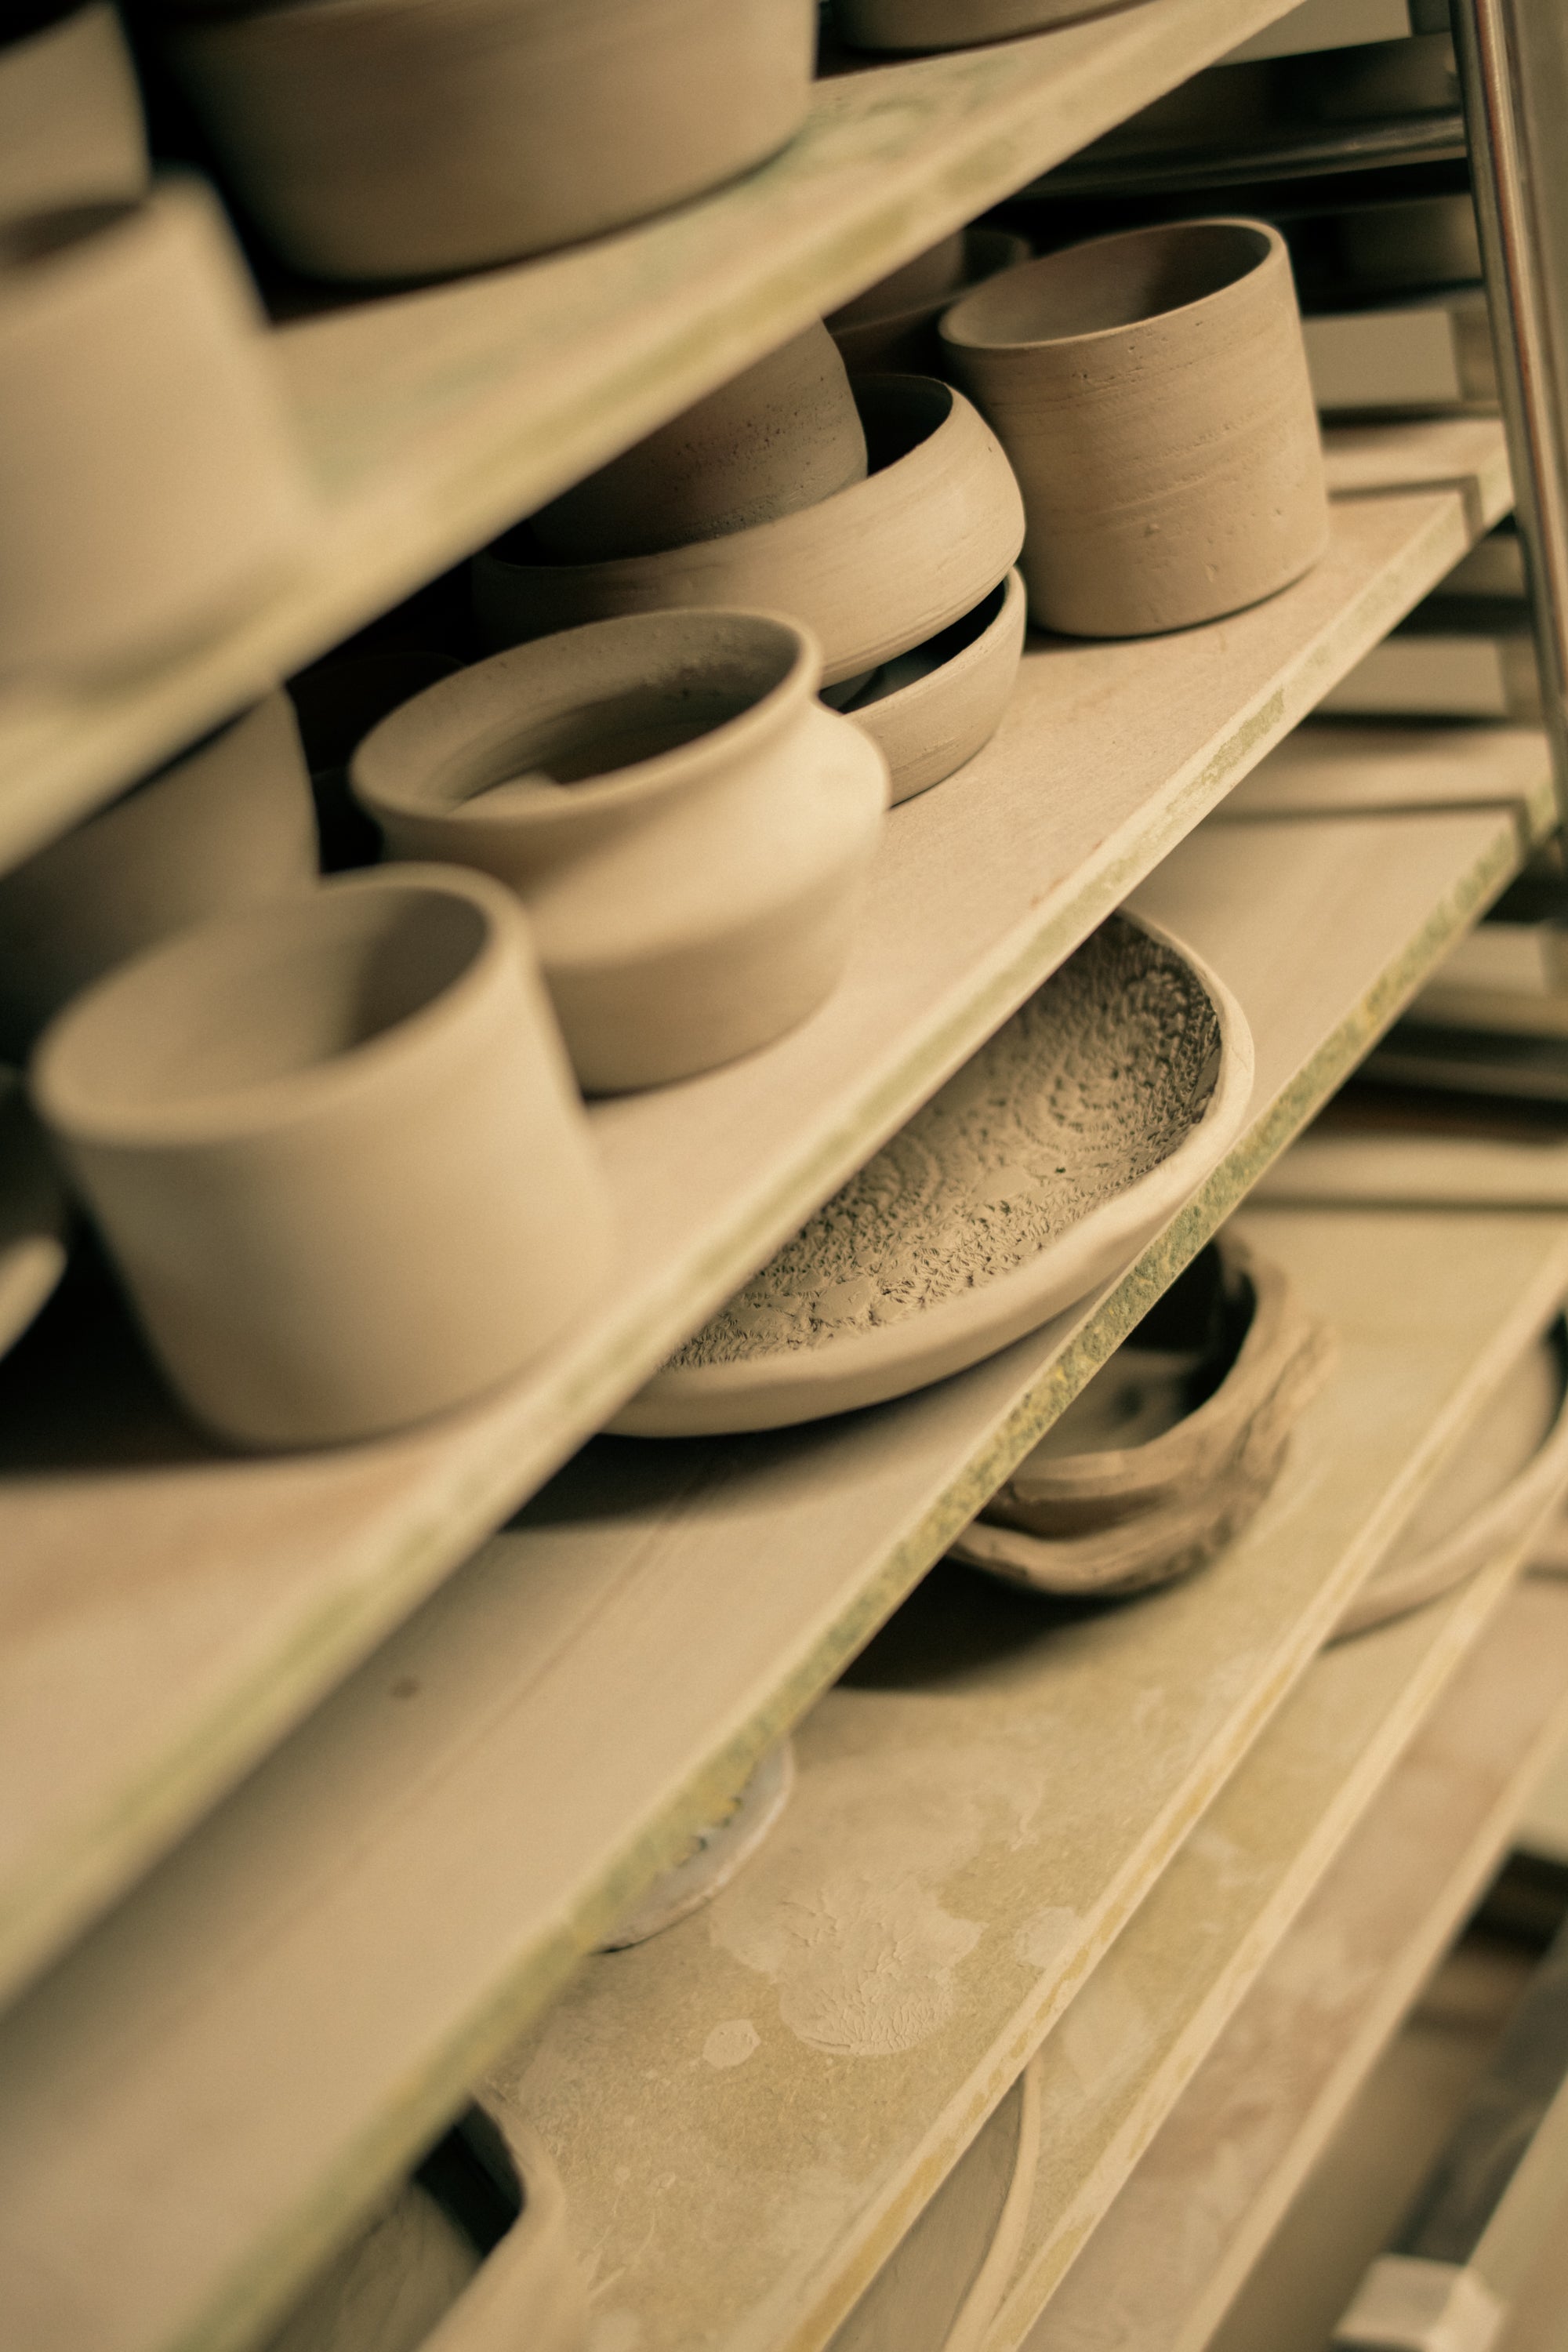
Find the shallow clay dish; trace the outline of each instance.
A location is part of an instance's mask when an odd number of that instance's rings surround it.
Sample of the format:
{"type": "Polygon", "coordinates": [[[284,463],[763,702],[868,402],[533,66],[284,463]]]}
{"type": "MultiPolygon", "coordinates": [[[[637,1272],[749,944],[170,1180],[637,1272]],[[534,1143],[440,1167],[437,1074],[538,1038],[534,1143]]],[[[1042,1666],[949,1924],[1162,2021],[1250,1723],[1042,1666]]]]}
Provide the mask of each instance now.
{"type": "Polygon", "coordinates": [[[1016,679],[1026,622],[1026,597],[1020,574],[1016,570],[973,611],[927,643],[879,667],[851,700],[837,706],[879,746],[889,765],[893,804],[908,800],[956,772],[988,741],[1002,720],[1016,679]]]}
{"type": "Polygon", "coordinates": [[[782,1426],[900,1396],[982,1360],[1072,1305],[1127,1264],[1215,1166],[1241,1129],[1252,1087],[1252,1042],[1241,1010],[1217,978],[1152,926],[1113,916],[713,1319],[666,1364],[611,1426],[626,1433],[655,1437],[782,1426]]]}
{"type": "Polygon", "coordinates": [[[600,1948],[611,1952],[641,1944],[708,1904],[727,1885],[767,1838],[789,1800],[795,1780],[793,1746],[787,1738],[764,1755],[724,1813],[695,1833],[689,1853],[656,1881],[600,1948]]]}
{"type": "Polygon", "coordinates": [[[849,369],[858,374],[873,371],[942,373],[944,359],[937,329],[942,313],[974,286],[1030,258],[1028,240],[1016,233],[973,225],[942,242],[830,315],[825,322],[849,369]]]}
{"type": "Polygon", "coordinates": [[[474,558],[474,604],[481,637],[489,646],[509,646],[595,619],[672,607],[725,606],[787,613],[811,629],[824,649],[823,678],[829,685],[858,675],[933,636],[972,610],[1008,572],[1023,541],[1024,509],[1010,467],[994,436],[963,394],[931,378],[891,376],[865,379],[854,388],[870,453],[868,478],[800,512],[668,551],[591,564],[553,563],[525,525],[474,558]]]}
{"type": "Polygon", "coordinates": [[[69,1210],[45,1139],[27,1105],[19,1073],[0,1065],[0,1355],[20,1337],[58,1285],[67,1264],[69,1210]]]}
{"type": "Polygon", "coordinates": [[[1121,1594],[1169,1582],[1214,1559],[1251,1520],[1279,1475],[1295,1423],[1328,1366],[1329,1335],[1305,1313],[1281,1270],[1223,1235],[1113,1355],[952,1548],[954,1557],[1020,1584],[1048,1592],[1121,1594]]]}
{"type": "Polygon", "coordinates": [[[852,47],[878,50],[922,51],[953,49],[1018,36],[1110,13],[1124,6],[1127,0],[834,0],[834,18],[843,39],[852,47]]]}
{"type": "Polygon", "coordinates": [[[1335,1630],[1336,1640],[1362,1633],[1441,1596],[1522,1539],[1568,1487],[1568,1328],[1560,1320],[1519,1362],[1464,1437],[1390,1554],[1349,1603],[1335,1630]]]}

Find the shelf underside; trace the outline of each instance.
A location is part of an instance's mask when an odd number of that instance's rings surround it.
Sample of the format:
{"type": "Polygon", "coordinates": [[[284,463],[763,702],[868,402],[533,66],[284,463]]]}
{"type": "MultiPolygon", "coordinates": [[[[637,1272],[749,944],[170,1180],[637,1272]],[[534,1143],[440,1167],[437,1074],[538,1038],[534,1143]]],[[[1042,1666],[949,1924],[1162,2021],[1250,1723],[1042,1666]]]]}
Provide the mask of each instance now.
{"type": "MultiPolygon", "coordinates": [[[[621,1217],[622,1261],[613,1290],[551,1358],[479,1407],[381,1444],[262,1461],[212,1454],[174,1418],[120,1324],[49,1314],[1,1372],[0,1772],[14,1800],[0,1825],[0,1984],[13,1983],[160,1852],[438,1583],[956,1067],[1495,518],[1509,495],[1499,428],[1469,421],[1336,436],[1336,545],[1319,571],[1269,604],[1210,628],[1131,645],[1037,644],[1000,736],[970,767],[891,816],[851,971],[823,1012],[772,1049],[700,1080],[595,1106],[594,1123],[621,1217]]],[[[1495,887],[1514,855],[1509,824],[1495,814],[1427,904],[1426,876],[1394,903],[1405,941],[1495,887]]],[[[1542,810],[1543,779],[1511,740],[1489,782],[1490,806],[1542,810]]],[[[1267,899],[1279,877],[1267,861],[1256,882],[1267,899]]]]}

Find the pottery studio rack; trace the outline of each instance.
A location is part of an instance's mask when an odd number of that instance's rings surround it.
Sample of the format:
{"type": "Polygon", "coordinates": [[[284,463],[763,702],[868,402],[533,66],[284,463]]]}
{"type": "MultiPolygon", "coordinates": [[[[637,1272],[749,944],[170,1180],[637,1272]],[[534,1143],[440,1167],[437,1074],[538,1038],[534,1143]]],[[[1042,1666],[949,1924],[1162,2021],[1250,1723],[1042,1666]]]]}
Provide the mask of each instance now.
{"type": "MultiPolygon", "coordinates": [[[[1330,426],[1331,553],[1299,583],[1250,612],[1162,639],[1033,645],[1004,728],[953,789],[912,800],[889,827],[853,970],[822,1014],[763,1054],[686,1085],[593,1106],[624,1243],[616,1287],[541,1365],[478,1408],[374,1446],[263,1460],[216,1458],[180,1441],[110,1354],[64,1399],[47,1443],[0,1486],[0,2338],[21,2352],[245,2352],[460,2109],[473,2083],[574,2001],[586,2042],[617,2053],[596,2126],[560,2160],[599,2279],[600,2352],[803,2352],[827,2343],[1037,2053],[1044,2128],[1033,2199],[986,2352],[1086,2347],[1114,2285],[1139,2346],[1197,2348],[1493,1865],[1568,1706],[1568,1592],[1517,1577],[1528,1539],[1436,1605],[1338,1651],[1322,1640],[1568,1285],[1568,1213],[1253,1205],[1242,1220],[1341,1338],[1268,1511],[1209,1573],[1142,1608],[1080,1618],[1027,1651],[1002,1693],[914,1694],[870,1726],[836,1678],[1559,823],[1563,536],[1555,173],[1528,112],[1562,84],[1547,10],[1458,0],[1468,136],[1499,350],[1504,412],[1330,426]],[[619,1404],[1118,907],[1129,901],[1186,940],[1241,999],[1258,1046],[1257,1092],[1242,1139],[1131,1268],[1089,1301],[971,1371],[894,1405],[780,1434],[658,1448],[595,1438],[619,1404]],[[856,1740],[879,1834],[931,1874],[1004,1748],[1035,1772],[1053,1824],[1048,1888],[1019,1874],[1017,1820],[978,1806],[959,1906],[981,1929],[949,2031],[863,2065],[795,2038],[764,2065],[664,2067],[635,1969],[585,1994],[580,1962],[784,1732],[798,1726],[800,1823],[835,1738],[856,1740]],[[1515,503],[1536,583],[1545,726],[1325,734],[1300,753],[1293,797],[1248,774],[1515,503]],[[1197,2254],[1168,2190],[1224,2140],[1230,2199],[1197,2254]],[[1268,2129],[1224,2137],[1239,2081],[1268,2087],[1268,2129]],[[1326,1940],[1344,1957],[1331,1988],[1310,1982],[1326,1940]]],[[[16,695],[0,709],[0,857],[10,865],[738,369],[1281,18],[1282,0],[1151,0],[1053,33],[825,79],[804,135],[743,183],[603,245],[289,320],[273,340],[324,508],[308,568],[220,637],[113,690],[16,695]]],[[[729,1993],[692,1945],[682,2024],[699,2053],[729,1993]]],[[[861,1834],[821,1801],[824,1843],[861,1834]]]]}

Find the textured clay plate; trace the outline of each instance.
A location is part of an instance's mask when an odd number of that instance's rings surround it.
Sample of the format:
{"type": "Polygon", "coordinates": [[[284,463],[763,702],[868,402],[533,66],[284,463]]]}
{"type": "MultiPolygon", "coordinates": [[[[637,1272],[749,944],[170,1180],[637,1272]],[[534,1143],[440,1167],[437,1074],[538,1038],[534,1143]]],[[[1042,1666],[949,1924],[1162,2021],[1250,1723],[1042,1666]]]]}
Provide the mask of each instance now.
{"type": "Polygon", "coordinates": [[[41,1134],[28,1108],[17,1072],[0,1066],[0,1354],[20,1337],[58,1285],[67,1263],[68,1205],[41,1134]]]}
{"type": "Polygon", "coordinates": [[[1253,1087],[1253,1045],[1241,1010],[1221,982],[1167,935],[1120,915],[1110,919],[721,1312],[663,1367],[611,1426],[627,1435],[683,1435],[782,1426],[894,1398],[973,1364],[1044,1323],[1122,1269],[1213,1169],[1239,1132],[1253,1087]]]}

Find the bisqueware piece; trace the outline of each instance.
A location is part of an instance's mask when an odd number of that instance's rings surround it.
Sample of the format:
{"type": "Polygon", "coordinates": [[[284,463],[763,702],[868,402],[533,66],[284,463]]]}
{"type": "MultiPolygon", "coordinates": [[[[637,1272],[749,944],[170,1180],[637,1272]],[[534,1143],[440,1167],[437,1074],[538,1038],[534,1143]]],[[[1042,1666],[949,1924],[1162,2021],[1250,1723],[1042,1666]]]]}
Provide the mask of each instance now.
{"type": "Polygon", "coordinates": [[[304,485],[273,376],[262,316],[234,239],[210,194],[197,181],[162,182],[145,202],[35,215],[0,229],[0,668],[12,672],[105,672],[132,667],[210,632],[279,576],[299,553],[309,515],[304,485]]]}
{"type": "Polygon", "coordinates": [[[58,11],[55,19],[0,46],[0,219],[13,219],[47,210],[95,202],[132,201],[144,194],[150,173],[137,77],[114,8],[107,0],[91,0],[91,5],[58,11]]]}
{"type": "Polygon", "coordinates": [[[747,1863],[767,1837],[786,1805],[795,1780],[793,1747],[787,1738],[765,1754],[724,1812],[695,1834],[686,1855],[658,1879],[600,1948],[606,1951],[622,1950],[646,1941],[711,1901],[747,1863]]]}
{"type": "Polygon", "coordinates": [[[706,1327],[673,1357],[610,1425],[627,1435],[667,1436],[782,1426],[899,1396],[978,1361],[1066,1309],[1126,1265],[1213,1168],[1240,1130],[1251,1091],[1253,1054],[1245,1017],[1224,984],[1184,949],[1147,924],[1113,916],[706,1327]]]}
{"type": "Polygon", "coordinates": [[[804,510],[683,548],[595,564],[552,563],[526,527],[508,534],[474,560],[475,608],[481,636],[490,646],[513,644],[590,620],[679,606],[731,606],[787,613],[808,626],[823,647],[825,682],[831,685],[870,670],[962,618],[1006,574],[1023,541],[1024,509],[1011,469],[994,436],[963,394],[930,378],[891,376],[858,382],[854,393],[866,430],[870,467],[867,478],[804,510]]]}
{"type": "Polygon", "coordinates": [[[1021,235],[973,225],[944,241],[827,317],[826,323],[849,369],[857,373],[879,371],[941,374],[944,363],[938,327],[942,313],[973,287],[1030,258],[1029,244],[1021,235]]]}
{"type": "Polygon", "coordinates": [[[1022,561],[1032,617],[1046,627],[1083,636],[1136,636],[1205,622],[1259,602],[1303,574],[1328,545],[1329,516],[1320,438],[1287,249],[1277,230],[1264,223],[1221,219],[1165,225],[1096,240],[1005,272],[958,303],[942,321],[949,364],[999,434],[1022,486],[1028,529],[1022,561]]]}
{"type": "Polygon", "coordinates": [[[815,323],[534,514],[532,534],[552,553],[578,562],[655,552],[723,535],[798,511],[866,478],[867,441],[840,354],[824,325],[815,323]]]}
{"type": "Polygon", "coordinates": [[[376,723],[404,702],[461,668],[460,661],[440,651],[415,648],[369,652],[329,658],[289,679],[288,691],[296,711],[316,808],[322,872],[332,873],[376,863],[381,846],[378,830],[352,796],[347,771],[352,753],[376,723]]]}
{"type": "Polygon", "coordinates": [[[835,986],[850,948],[856,911],[887,807],[888,772],[880,751],[849,722],[815,702],[820,656],[807,632],[779,615],[712,610],[638,614],[563,633],[477,664],[395,711],[362,743],[352,766],[353,788],[397,857],[435,857],[494,874],[523,899],[572,1058],[584,1087],[601,1092],[655,1084],[710,1068],[765,1044],[802,1021],[835,986]]]}
{"type": "Polygon", "coordinates": [[[57,1286],[67,1265],[69,1211],[44,1138],[27,1104],[19,1072],[0,1065],[0,1355],[20,1337],[57,1286]]]}
{"type": "Polygon", "coordinates": [[[163,30],[167,53],[243,204],[281,257],[304,271],[331,278],[393,278],[445,273],[534,253],[624,226],[715,187],[778,152],[801,126],[810,93],[816,12],[807,0],[293,0],[265,7],[170,7],[163,30]]]}
{"type": "Polygon", "coordinates": [[[1335,1630],[1335,1640],[1362,1633],[1438,1597],[1521,1542],[1568,1488],[1568,1328],[1561,1320],[1520,1360],[1458,1445],[1390,1553],[1347,1605],[1335,1630]]]}
{"type": "Polygon", "coordinates": [[[24,1055],[45,1023],[79,991],[129,957],[195,922],[309,884],[318,872],[310,788],[288,696],[278,690],[88,821],[0,877],[0,1050],[24,1055]]]}
{"type": "Polygon", "coordinates": [[[32,1059],[33,1097],[100,1225],[157,1355],[195,1419],[247,1446],[305,1445],[365,1438],[458,1404],[518,1370],[559,1334],[607,1273],[610,1227],[603,1183],[517,900],[483,875],[403,867],[341,877],[187,930],[101,980],[51,1024],[32,1059]]]}
{"type": "Polygon", "coordinates": [[[1172,1581],[1214,1559],[1253,1518],[1280,1473],[1295,1423],[1328,1367],[1330,1337],[1303,1309],[1282,1271],[1231,1236],[1224,1236],[1116,1352],[952,1547],[954,1557],[1038,1591],[1068,1594],[1124,1594],[1172,1581]],[[1218,1291],[1218,1329],[1205,1345],[1202,1322],[1213,1307],[1205,1291],[1218,1291]]]}
{"type": "Polygon", "coordinates": [[[844,40],[853,47],[870,50],[924,51],[956,49],[1035,32],[1110,13],[1126,5],[1126,0],[834,0],[834,19],[844,40]]]}
{"type": "Polygon", "coordinates": [[[914,796],[959,771],[994,734],[1012,694],[1022,652],[1026,616],[1023,582],[1016,569],[975,610],[924,645],[879,667],[852,700],[838,707],[881,749],[890,770],[894,805],[914,796]]]}

